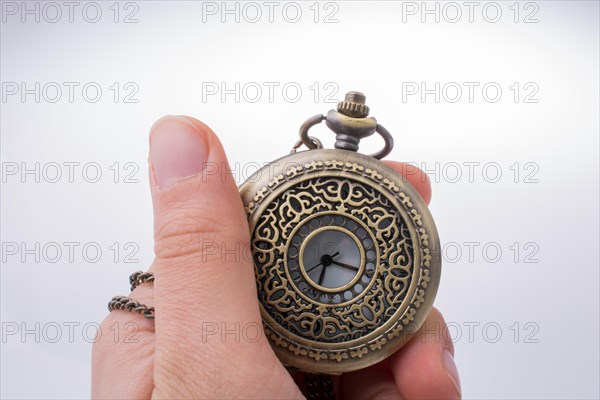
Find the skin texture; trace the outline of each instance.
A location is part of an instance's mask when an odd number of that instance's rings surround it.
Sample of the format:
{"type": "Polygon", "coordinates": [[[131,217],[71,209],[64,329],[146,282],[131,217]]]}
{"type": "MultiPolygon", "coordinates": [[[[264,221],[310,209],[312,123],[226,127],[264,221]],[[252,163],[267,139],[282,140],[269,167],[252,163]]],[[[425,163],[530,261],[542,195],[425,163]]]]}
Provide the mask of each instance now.
{"type": "MultiPolygon", "coordinates": [[[[247,247],[249,236],[245,214],[233,175],[227,173],[227,159],[217,136],[202,122],[186,116],[167,116],[156,122],[150,130],[150,179],[154,213],[155,259],[149,270],[155,274],[155,285],[141,284],[129,296],[156,309],[157,320],[152,321],[134,313],[114,310],[104,320],[93,348],[92,397],[98,399],[123,398],[304,398],[300,389],[303,377],[290,375],[274,354],[265,336],[256,330],[261,324],[251,257],[239,255],[247,247]],[[215,251],[215,244],[224,251],[215,251]]],[[[433,309],[423,327],[404,348],[385,361],[360,371],[345,374],[335,380],[336,398],[359,399],[386,399],[407,398],[460,399],[460,384],[453,358],[453,346],[444,330],[446,326],[440,311],[433,309]]],[[[431,198],[431,185],[425,173],[408,164],[386,161],[388,165],[406,177],[428,204],[431,198]]]]}

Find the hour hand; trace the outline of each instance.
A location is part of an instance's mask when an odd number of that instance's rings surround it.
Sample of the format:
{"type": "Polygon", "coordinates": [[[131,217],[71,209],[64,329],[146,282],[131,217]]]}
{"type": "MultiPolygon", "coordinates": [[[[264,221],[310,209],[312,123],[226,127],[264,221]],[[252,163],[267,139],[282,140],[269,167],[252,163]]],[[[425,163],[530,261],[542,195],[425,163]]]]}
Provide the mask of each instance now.
{"type": "Polygon", "coordinates": [[[325,271],[326,269],[324,265],[323,267],[319,277],[318,284],[319,285],[321,285],[324,277],[325,271]]]}

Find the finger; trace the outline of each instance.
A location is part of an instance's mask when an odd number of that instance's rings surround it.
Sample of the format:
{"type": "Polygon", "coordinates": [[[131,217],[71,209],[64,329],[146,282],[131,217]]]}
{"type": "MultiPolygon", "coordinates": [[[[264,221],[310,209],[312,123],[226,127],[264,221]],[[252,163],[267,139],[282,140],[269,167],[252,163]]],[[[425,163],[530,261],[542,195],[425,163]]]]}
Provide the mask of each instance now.
{"type": "Polygon", "coordinates": [[[406,178],[411,185],[416,189],[426,203],[429,204],[432,196],[432,192],[430,180],[427,174],[422,170],[414,165],[402,162],[384,160],[383,162],[406,178]]]}
{"type": "MultiPolygon", "coordinates": [[[[263,333],[256,292],[253,262],[249,249],[249,237],[248,224],[237,187],[218,138],[206,125],[189,117],[164,117],[152,127],[150,137],[151,184],[155,221],[155,277],[154,288],[156,316],[155,395],[159,397],[185,397],[191,394],[190,384],[198,385],[193,393],[197,397],[235,397],[234,388],[222,384],[224,376],[231,375],[231,363],[235,360],[237,367],[236,373],[253,382],[261,382],[272,377],[252,375],[266,372],[272,374],[279,365],[276,377],[286,372],[276,359],[263,333]],[[263,365],[256,369],[257,359],[263,365]],[[252,369],[244,370],[245,364],[252,369]]],[[[291,378],[286,374],[289,382],[293,385],[291,378]]],[[[252,388],[243,388],[251,393],[252,388]]]]}
{"type": "MultiPolygon", "coordinates": [[[[151,132],[151,179],[155,221],[155,294],[157,313],[170,316],[172,312],[190,322],[198,320],[197,311],[205,318],[219,317],[226,314],[255,321],[259,321],[252,260],[248,253],[249,234],[247,221],[238,190],[221,145],[216,136],[205,124],[191,118],[178,116],[163,118],[154,125],[151,132]],[[193,298],[180,298],[180,296],[193,296],[193,298]]],[[[172,318],[157,318],[157,332],[161,323],[170,324],[177,321],[172,318]]]]}
{"type": "MultiPolygon", "coordinates": [[[[150,398],[153,390],[154,323],[139,314],[122,310],[113,310],[101,324],[94,342],[92,356],[92,398],[97,399],[120,398],[150,398]]],[[[150,307],[153,303],[152,287],[147,284],[141,284],[128,296],[150,307]]]]}
{"type": "Polygon", "coordinates": [[[446,324],[441,314],[437,309],[433,308],[422,327],[407,345],[389,359],[391,370],[398,388],[404,398],[453,399],[459,399],[461,395],[460,380],[454,360],[454,350],[452,342],[449,336],[446,324]]]}

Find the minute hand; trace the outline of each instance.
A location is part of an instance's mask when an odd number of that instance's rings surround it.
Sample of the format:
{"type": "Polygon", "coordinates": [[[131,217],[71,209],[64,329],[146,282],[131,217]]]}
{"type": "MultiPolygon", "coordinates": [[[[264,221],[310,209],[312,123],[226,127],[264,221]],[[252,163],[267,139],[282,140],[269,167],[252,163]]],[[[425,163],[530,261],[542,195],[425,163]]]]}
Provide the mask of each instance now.
{"type": "Polygon", "coordinates": [[[337,261],[333,260],[332,263],[341,267],[352,270],[357,271],[359,271],[359,268],[337,261]]]}

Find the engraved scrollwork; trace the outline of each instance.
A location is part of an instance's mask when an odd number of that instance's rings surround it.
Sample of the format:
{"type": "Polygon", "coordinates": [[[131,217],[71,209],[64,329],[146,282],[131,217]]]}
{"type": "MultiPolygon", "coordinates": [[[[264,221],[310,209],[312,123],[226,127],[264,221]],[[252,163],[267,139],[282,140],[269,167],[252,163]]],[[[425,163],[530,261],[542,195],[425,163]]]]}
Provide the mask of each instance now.
{"type": "Polygon", "coordinates": [[[328,360],[339,362],[346,359],[361,358],[370,352],[378,351],[403,332],[413,321],[418,309],[425,300],[427,286],[430,281],[430,236],[413,201],[398,182],[387,178],[379,171],[359,164],[335,160],[316,160],[289,168],[263,186],[256,189],[251,199],[244,204],[251,224],[251,243],[255,266],[257,289],[263,313],[270,318],[265,319],[265,332],[275,346],[283,348],[295,355],[315,360],[328,360]],[[332,290],[324,292],[303,277],[298,256],[300,245],[312,231],[335,227],[352,233],[364,248],[365,256],[364,265],[356,279],[357,284],[339,291],[332,290]]]}
{"type": "MultiPolygon", "coordinates": [[[[350,178],[319,177],[300,182],[289,188],[271,202],[258,220],[252,239],[257,271],[259,297],[266,311],[287,330],[302,337],[323,342],[347,342],[368,334],[386,322],[400,304],[412,277],[412,245],[405,222],[389,200],[374,188],[350,178]],[[370,283],[375,280],[375,284],[368,291],[360,284],[335,296],[324,293],[297,278],[302,287],[288,278],[286,260],[295,267],[299,263],[282,249],[293,249],[292,237],[294,232],[303,227],[308,231],[321,226],[326,222],[326,218],[316,219],[314,214],[330,216],[331,224],[353,224],[358,230],[357,221],[369,234],[367,239],[375,244],[370,252],[379,256],[380,262],[375,271],[365,271],[365,279],[370,283]],[[321,307],[324,302],[329,307],[321,307]]],[[[376,261],[375,255],[371,255],[371,262],[376,261]]]]}

